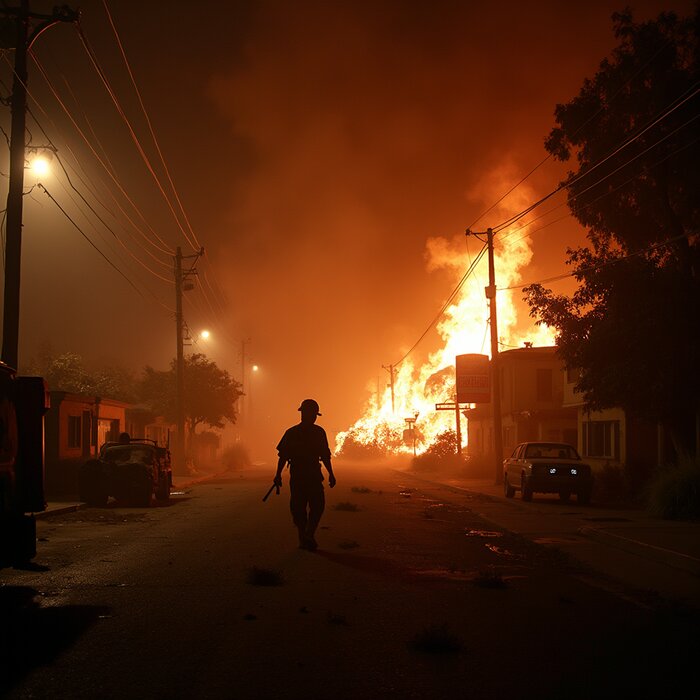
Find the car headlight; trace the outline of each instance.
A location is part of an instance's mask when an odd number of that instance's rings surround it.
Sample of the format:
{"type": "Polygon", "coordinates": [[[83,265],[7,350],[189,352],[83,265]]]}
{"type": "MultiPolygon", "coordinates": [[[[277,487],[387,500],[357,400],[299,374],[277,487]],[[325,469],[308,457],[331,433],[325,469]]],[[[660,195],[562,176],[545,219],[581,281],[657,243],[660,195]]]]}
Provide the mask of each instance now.
{"type": "Polygon", "coordinates": [[[550,467],[549,470],[549,474],[556,474],[557,470],[555,467],[550,467]]]}
{"type": "Polygon", "coordinates": [[[573,467],[570,471],[571,475],[577,476],[578,472],[577,468],[573,467]]]}

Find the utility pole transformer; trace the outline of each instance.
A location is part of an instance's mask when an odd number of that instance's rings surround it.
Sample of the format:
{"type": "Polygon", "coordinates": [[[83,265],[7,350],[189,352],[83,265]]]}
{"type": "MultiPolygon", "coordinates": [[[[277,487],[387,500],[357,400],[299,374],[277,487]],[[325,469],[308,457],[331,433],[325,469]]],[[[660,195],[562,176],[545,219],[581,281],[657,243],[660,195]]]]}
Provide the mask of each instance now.
{"type": "Polygon", "coordinates": [[[29,8],[29,0],[22,0],[19,7],[0,7],[0,21],[10,22],[13,18],[16,26],[14,45],[6,48],[15,48],[15,56],[13,84],[11,103],[10,165],[6,218],[6,233],[2,360],[15,370],[18,366],[20,299],[21,256],[25,154],[27,81],[28,83],[27,53],[33,43],[41,33],[58,22],[77,22],[80,13],[65,6],[55,8],[51,15],[32,13],[29,8]],[[32,21],[37,21],[36,25],[32,28],[32,21]]]}

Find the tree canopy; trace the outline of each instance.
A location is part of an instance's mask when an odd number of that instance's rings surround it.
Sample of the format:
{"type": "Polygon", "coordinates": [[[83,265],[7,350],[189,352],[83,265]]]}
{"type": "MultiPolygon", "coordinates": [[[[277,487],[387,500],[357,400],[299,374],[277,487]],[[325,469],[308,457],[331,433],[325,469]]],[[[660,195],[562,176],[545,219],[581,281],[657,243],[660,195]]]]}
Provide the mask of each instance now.
{"type": "MultiPolygon", "coordinates": [[[[201,423],[214,428],[223,428],[225,421],[236,423],[236,402],[242,394],[240,383],[233,379],[227,371],[220,368],[200,352],[185,358],[184,372],[185,394],[184,408],[188,432],[192,435],[201,423]]],[[[156,413],[176,422],[176,363],[174,359],[168,371],[159,371],[149,366],[145,367],[139,390],[142,400],[156,413]]]]}
{"type": "Polygon", "coordinates": [[[567,366],[581,371],[577,387],[590,409],[621,406],[629,413],[665,424],[679,449],[692,450],[694,421],[700,405],[700,386],[697,359],[700,354],[700,244],[699,240],[700,142],[697,136],[700,119],[699,46],[700,8],[694,17],[680,18],[673,13],[663,13],[655,20],[636,24],[629,10],[613,15],[614,31],[620,45],[601,64],[594,78],[585,80],[579,93],[570,103],[556,106],[555,125],[544,145],[555,158],[566,162],[575,156],[579,168],[569,172],[564,184],[572,214],[588,231],[589,246],[568,251],[568,262],[580,287],[572,296],[558,295],[538,284],[524,289],[533,316],[557,330],[559,351],[567,366]]]}
{"type": "Polygon", "coordinates": [[[45,345],[30,362],[28,367],[22,368],[22,374],[36,374],[44,377],[50,390],[63,391],[119,400],[132,403],[137,400],[135,389],[137,383],[134,372],[126,368],[115,365],[103,366],[96,369],[88,369],[81,355],[73,352],[56,353],[49,345],[45,345]]]}

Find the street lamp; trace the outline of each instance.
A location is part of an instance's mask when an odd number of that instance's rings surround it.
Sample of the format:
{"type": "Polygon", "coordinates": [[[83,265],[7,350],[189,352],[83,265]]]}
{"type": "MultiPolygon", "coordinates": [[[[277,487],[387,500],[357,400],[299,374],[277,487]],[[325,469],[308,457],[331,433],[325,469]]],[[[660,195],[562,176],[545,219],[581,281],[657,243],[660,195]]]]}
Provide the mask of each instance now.
{"type": "Polygon", "coordinates": [[[200,338],[203,340],[208,340],[210,337],[210,331],[209,331],[205,329],[200,332],[200,338]]]}
{"type": "Polygon", "coordinates": [[[51,171],[50,159],[44,155],[38,155],[32,159],[30,163],[30,170],[37,179],[40,179],[47,176],[51,171]]]}

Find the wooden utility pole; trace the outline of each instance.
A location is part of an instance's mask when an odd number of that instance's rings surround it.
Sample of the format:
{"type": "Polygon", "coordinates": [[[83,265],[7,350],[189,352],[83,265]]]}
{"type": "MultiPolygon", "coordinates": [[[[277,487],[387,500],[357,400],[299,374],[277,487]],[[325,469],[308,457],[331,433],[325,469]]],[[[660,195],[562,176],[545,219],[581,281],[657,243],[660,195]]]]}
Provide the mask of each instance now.
{"type": "Polygon", "coordinates": [[[182,306],[183,284],[182,261],[183,257],[181,247],[176,248],[175,263],[176,322],[176,426],[177,438],[174,469],[179,473],[185,473],[185,420],[184,397],[185,392],[184,383],[184,359],[183,332],[184,324],[182,306]]]}
{"type": "MultiPolygon", "coordinates": [[[[486,288],[486,296],[489,301],[490,319],[491,363],[491,374],[493,425],[493,439],[495,475],[495,484],[501,484],[503,477],[503,447],[501,401],[499,353],[496,294],[497,290],[495,278],[494,249],[494,232],[490,227],[485,233],[487,240],[489,284],[486,288]]],[[[467,230],[466,235],[473,235],[477,236],[484,235],[467,230]]]]}
{"type": "Polygon", "coordinates": [[[21,256],[25,154],[27,81],[28,83],[27,53],[35,39],[44,31],[58,22],[76,22],[79,18],[79,13],[65,6],[58,8],[50,15],[32,13],[29,8],[29,0],[22,0],[19,7],[0,7],[0,20],[15,22],[15,39],[13,45],[1,48],[13,48],[15,52],[13,87],[11,99],[11,125],[9,183],[6,216],[6,235],[3,324],[2,360],[12,368],[18,368],[21,256]]]}
{"type": "Polygon", "coordinates": [[[199,257],[204,254],[204,248],[194,255],[183,256],[181,247],[177,246],[174,258],[174,268],[176,303],[176,312],[175,316],[176,326],[176,423],[177,439],[174,469],[181,474],[187,472],[186,457],[185,414],[185,373],[184,350],[184,330],[185,326],[182,307],[183,293],[193,288],[193,283],[188,283],[189,277],[197,274],[195,267],[199,257]],[[183,270],[183,260],[194,259],[188,270],[183,270]]]}
{"type": "Polygon", "coordinates": [[[394,386],[395,366],[391,364],[387,366],[381,365],[385,370],[389,372],[390,378],[390,384],[392,412],[393,414],[395,411],[395,393],[394,386]]]}

